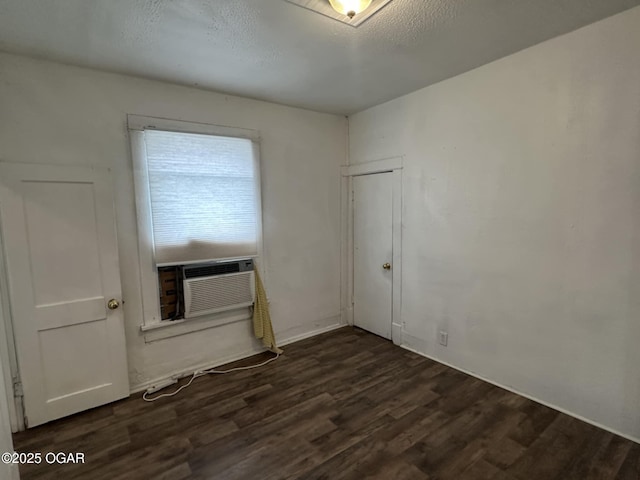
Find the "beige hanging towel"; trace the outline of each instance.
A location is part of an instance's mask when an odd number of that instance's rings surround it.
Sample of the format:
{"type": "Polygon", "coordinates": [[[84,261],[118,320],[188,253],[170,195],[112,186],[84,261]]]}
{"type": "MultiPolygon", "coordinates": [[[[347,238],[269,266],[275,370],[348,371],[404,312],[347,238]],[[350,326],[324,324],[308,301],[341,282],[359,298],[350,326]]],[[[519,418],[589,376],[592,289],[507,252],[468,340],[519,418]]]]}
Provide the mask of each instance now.
{"type": "Polygon", "coordinates": [[[284,352],[277,347],[270,316],[269,307],[266,293],[256,266],[254,263],[255,283],[255,293],[256,295],[253,312],[253,324],[255,337],[262,340],[264,346],[274,353],[279,354],[284,352]]]}

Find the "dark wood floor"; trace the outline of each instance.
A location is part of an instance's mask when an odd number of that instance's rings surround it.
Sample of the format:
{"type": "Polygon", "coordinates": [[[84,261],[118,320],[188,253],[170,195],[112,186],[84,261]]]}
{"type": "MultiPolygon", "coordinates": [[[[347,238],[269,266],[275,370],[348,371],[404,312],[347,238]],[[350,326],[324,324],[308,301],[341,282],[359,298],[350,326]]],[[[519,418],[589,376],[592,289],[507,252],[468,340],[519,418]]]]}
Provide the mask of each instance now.
{"type": "MultiPolygon", "coordinates": [[[[201,377],[177,396],[152,403],[142,402],[140,395],[15,435],[16,449],[22,452],[85,452],[86,465],[34,465],[21,467],[22,479],[110,479],[178,480],[189,479],[359,479],[412,480],[600,479],[639,480],[640,476],[640,446],[553,410],[402,349],[373,335],[349,327],[287,346],[283,357],[263,368],[219,376],[201,377]]],[[[246,364],[267,358],[266,354],[235,364],[246,364]]]]}

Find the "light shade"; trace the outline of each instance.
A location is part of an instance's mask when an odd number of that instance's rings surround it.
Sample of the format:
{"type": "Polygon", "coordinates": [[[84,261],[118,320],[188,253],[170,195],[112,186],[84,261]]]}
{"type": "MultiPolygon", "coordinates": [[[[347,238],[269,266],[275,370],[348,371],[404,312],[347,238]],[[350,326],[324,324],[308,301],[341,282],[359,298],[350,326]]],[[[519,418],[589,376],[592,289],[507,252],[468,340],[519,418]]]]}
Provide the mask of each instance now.
{"type": "Polygon", "coordinates": [[[372,0],[329,0],[330,3],[334,10],[341,14],[348,16],[349,18],[353,18],[357,14],[367,9],[370,5],[372,0]]]}
{"type": "Polygon", "coordinates": [[[180,264],[226,258],[257,256],[258,230],[258,212],[257,166],[254,147],[250,139],[154,130],[144,130],[149,192],[155,259],[157,265],[180,264]]]}

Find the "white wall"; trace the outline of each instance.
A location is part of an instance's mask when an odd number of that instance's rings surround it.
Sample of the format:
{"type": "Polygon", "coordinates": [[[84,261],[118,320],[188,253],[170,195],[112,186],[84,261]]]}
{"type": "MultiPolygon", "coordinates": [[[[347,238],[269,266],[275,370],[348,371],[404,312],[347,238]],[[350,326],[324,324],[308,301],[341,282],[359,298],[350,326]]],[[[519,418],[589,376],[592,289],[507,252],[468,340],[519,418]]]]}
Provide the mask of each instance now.
{"type": "Polygon", "coordinates": [[[116,206],[130,376],[132,388],[192,367],[255,351],[259,344],[253,340],[250,323],[246,321],[146,344],[138,328],[142,322],[132,170],[126,127],[126,114],[135,114],[253,129],[261,133],[262,181],[266,287],[270,297],[274,327],[279,340],[310,333],[340,322],[340,185],[339,166],[346,162],[346,118],[157,82],[73,67],[0,53],[0,158],[4,161],[108,166],[113,169],[117,195],[116,206]]]}
{"type": "Polygon", "coordinates": [[[402,316],[405,345],[640,439],[640,126],[640,7],[350,117],[350,162],[358,163],[405,154],[403,194],[403,291],[402,316]],[[449,347],[438,346],[436,334],[441,328],[449,331],[449,347]]]}

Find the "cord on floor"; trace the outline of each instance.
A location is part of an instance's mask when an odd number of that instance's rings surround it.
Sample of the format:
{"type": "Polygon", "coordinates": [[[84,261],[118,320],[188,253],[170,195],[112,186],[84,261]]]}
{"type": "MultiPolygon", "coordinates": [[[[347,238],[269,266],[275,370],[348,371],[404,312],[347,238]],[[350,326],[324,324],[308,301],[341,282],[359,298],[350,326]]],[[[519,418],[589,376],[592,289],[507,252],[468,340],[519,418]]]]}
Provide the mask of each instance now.
{"type": "Polygon", "coordinates": [[[190,386],[195,379],[199,377],[211,374],[224,374],[261,367],[279,358],[280,354],[276,354],[275,356],[261,363],[253,365],[241,367],[237,367],[226,370],[218,370],[212,369],[195,371],[192,375],[190,379],[186,384],[181,386],[173,392],[169,393],[160,394],[155,397],[149,398],[149,391],[146,391],[143,395],[143,400],[147,402],[152,402],[164,397],[169,397],[174,396],[184,389],[190,386]]]}

